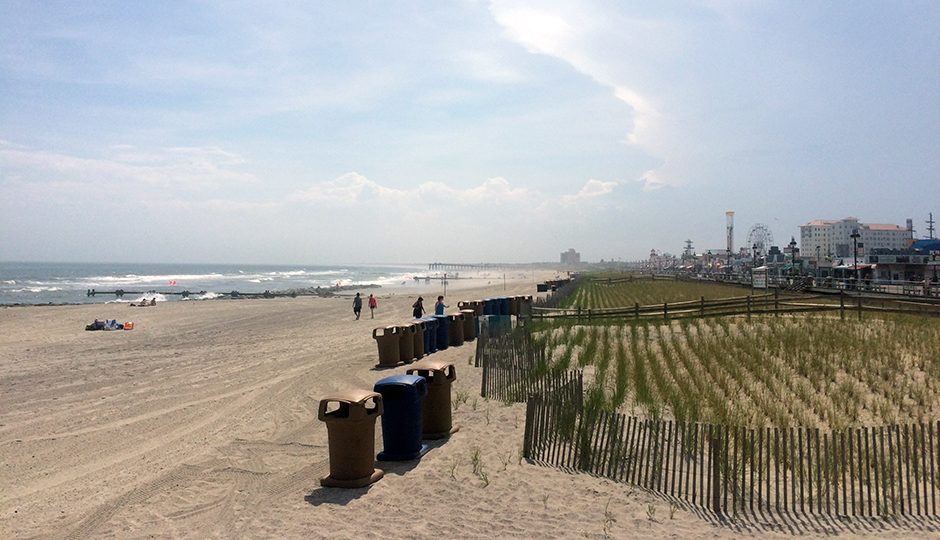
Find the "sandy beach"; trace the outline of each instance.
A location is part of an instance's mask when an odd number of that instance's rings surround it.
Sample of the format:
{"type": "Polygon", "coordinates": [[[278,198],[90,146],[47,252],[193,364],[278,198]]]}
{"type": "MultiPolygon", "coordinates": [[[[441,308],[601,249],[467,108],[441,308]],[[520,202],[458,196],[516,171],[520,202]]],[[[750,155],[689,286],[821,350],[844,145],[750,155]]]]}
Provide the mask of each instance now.
{"type": "MultiPolygon", "coordinates": [[[[356,388],[371,389],[377,379],[405,372],[406,367],[379,370],[372,329],[410,320],[413,289],[368,289],[379,298],[375,319],[354,320],[350,296],[168,302],[145,308],[108,304],[0,308],[0,538],[711,538],[858,535],[887,538],[938,537],[936,521],[828,520],[805,516],[723,519],[624,484],[528,463],[520,457],[526,406],[480,399],[480,370],[472,367],[473,342],[436,353],[434,357],[455,363],[458,379],[453,388],[470,396],[452,415],[460,430],[447,440],[432,442],[430,452],[418,461],[376,464],[386,476],[369,487],[358,489],[322,488],[318,480],[329,473],[327,428],[316,418],[319,399],[334,391],[356,388]],[[132,331],[85,332],[85,325],[97,318],[135,322],[132,331]],[[487,477],[474,473],[471,459],[478,454],[487,477]]],[[[448,313],[457,311],[457,301],[536,292],[532,277],[525,280],[467,280],[448,289],[448,313]]],[[[430,312],[437,288],[420,289],[430,312]]],[[[376,453],[382,448],[381,426],[376,424],[376,453]]]]}

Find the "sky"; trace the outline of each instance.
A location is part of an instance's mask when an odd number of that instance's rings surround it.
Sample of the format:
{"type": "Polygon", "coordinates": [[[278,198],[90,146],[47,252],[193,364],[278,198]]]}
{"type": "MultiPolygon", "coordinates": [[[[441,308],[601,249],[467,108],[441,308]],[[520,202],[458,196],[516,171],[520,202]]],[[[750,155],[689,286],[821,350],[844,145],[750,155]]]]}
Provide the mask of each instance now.
{"type": "Polygon", "coordinates": [[[679,254],[689,239],[698,253],[726,246],[726,212],[734,211],[734,248],[745,246],[749,227],[765,223],[781,247],[809,220],[855,217],[865,223],[913,223],[918,237],[924,236],[929,212],[940,220],[940,2],[835,0],[509,1],[500,0],[358,1],[5,1],[0,4],[0,261],[315,264],[558,261],[560,253],[574,247],[585,261],[646,259],[651,250],[679,254]]]}

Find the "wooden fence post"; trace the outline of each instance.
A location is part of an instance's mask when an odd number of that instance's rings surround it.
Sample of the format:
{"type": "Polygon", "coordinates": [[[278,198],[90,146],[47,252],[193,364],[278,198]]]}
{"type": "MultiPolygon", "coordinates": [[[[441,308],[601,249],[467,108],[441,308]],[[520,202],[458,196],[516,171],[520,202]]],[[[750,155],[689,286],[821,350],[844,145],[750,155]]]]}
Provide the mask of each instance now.
{"type": "Polygon", "coordinates": [[[841,320],[845,320],[845,305],[844,290],[840,290],[840,316],[841,320]]]}
{"type": "Polygon", "coordinates": [[[775,317],[779,317],[779,288],[775,288],[774,291],[774,305],[775,317]]]}
{"type": "Polygon", "coordinates": [[[634,311],[635,309],[635,317],[638,321],[639,317],[639,306],[638,302],[635,302],[634,311]]]}
{"type": "Polygon", "coordinates": [[[711,479],[712,489],[711,497],[712,509],[717,513],[722,513],[721,502],[721,478],[720,455],[720,438],[713,434],[710,438],[710,449],[711,479]]]}
{"type": "Polygon", "coordinates": [[[703,317],[705,316],[705,300],[704,296],[700,296],[700,316],[703,317]]]}
{"type": "Polygon", "coordinates": [[[523,457],[527,459],[532,459],[532,443],[533,439],[542,439],[534,431],[535,427],[534,422],[536,405],[540,400],[540,396],[536,395],[529,397],[526,408],[526,419],[524,431],[523,453],[523,457]]]}

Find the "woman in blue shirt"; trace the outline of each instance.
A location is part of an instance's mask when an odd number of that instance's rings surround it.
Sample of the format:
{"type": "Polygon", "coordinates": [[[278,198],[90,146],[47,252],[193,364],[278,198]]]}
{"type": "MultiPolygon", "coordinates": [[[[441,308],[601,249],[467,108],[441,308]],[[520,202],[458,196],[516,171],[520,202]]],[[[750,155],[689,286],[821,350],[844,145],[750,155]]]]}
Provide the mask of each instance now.
{"type": "Polygon", "coordinates": [[[444,309],[450,306],[445,305],[443,301],[444,297],[443,296],[439,296],[435,305],[435,315],[444,315],[444,309]]]}

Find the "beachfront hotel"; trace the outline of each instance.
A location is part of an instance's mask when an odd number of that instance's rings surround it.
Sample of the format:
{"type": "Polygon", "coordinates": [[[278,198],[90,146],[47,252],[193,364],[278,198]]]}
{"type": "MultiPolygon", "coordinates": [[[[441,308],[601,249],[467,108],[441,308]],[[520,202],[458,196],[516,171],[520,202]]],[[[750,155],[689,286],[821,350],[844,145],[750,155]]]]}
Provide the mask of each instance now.
{"type": "Polygon", "coordinates": [[[800,241],[801,251],[804,257],[834,258],[832,257],[851,257],[853,248],[853,231],[858,230],[857,244],[859,257],[873,249],[906,249],[913,239],[913,232],[910,227],[903,228],[893,224],[870,224],[860,223],[856,217],[848,217],[841,220],[815,220],[800,226],[800,241]]]}

